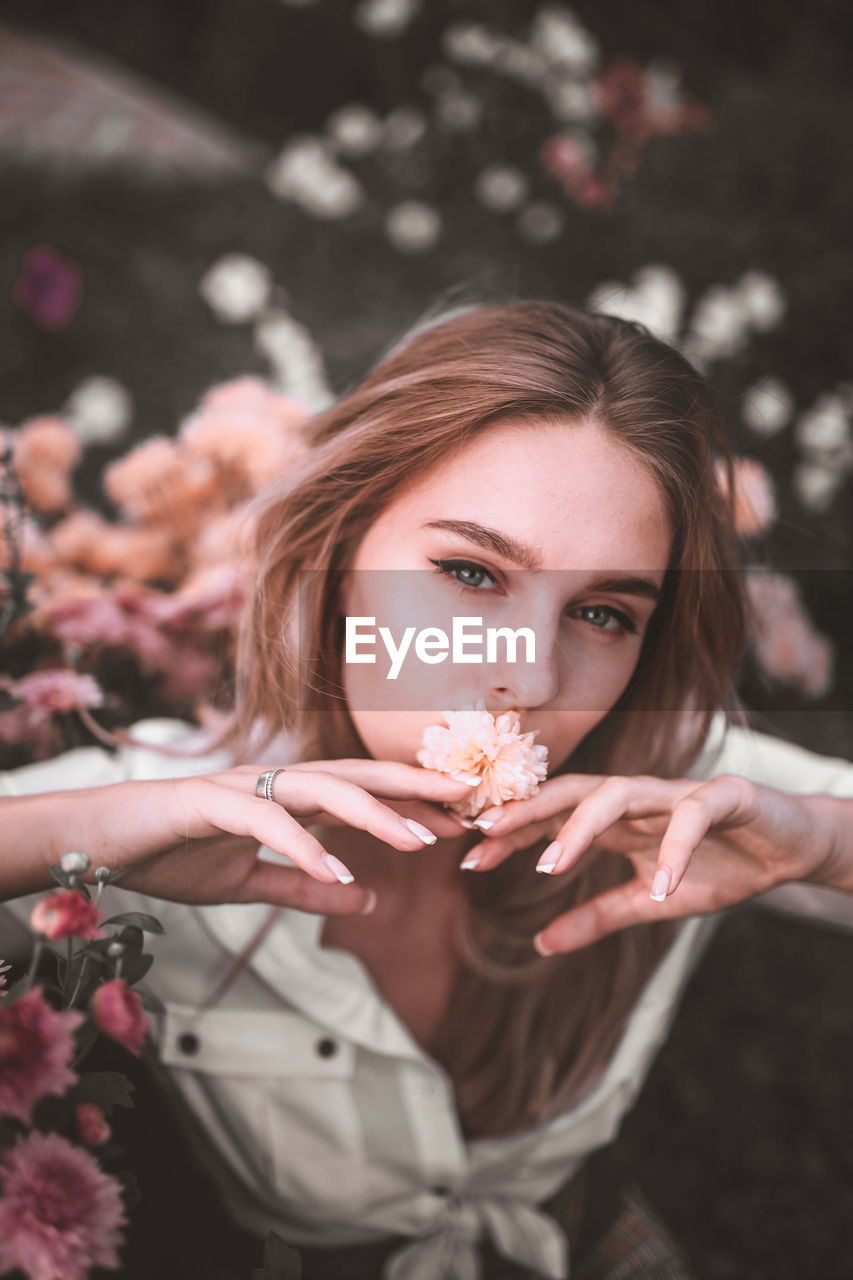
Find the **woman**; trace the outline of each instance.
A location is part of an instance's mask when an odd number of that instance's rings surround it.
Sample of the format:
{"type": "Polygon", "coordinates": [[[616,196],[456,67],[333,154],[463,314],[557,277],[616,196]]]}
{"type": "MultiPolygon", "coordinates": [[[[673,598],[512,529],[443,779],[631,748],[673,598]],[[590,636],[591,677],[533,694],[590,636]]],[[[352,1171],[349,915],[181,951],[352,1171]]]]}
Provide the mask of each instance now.
{"type": "Polygon", "coordinates": [[[95,864],[126,864],[126,890],[170,900],[150,985],[166,1006],[156,1035],[162,1068],[235,1223],[260,1237],[270,1226],[303,1249],[307,1276],[468,1277],[485,1258],[487,1276],[688,1275],[684,1258],[636,1197],[606,1204],[582,1182],[636,1096],[684,985],[723,908],[781,880],[808,879],[853,890],[853,766],[775,742],[746,728],[732,691],[745,643],[745,612],[731,509],[716,482],[716,462],[729,456],[708,388],[685,360],[638,326],[545,302],[468,310],[413,334],[309,428],[312,450],[260,500],[256,524],[256,586],[242,633],[235,718],[217,753],[189,761],[157,752],[185,730],[158,722],[142,727],[151,749],[84,750],[6,775],[3,816],[16,858],[0,872],[7,899],[49,886],[47,868],[65,848],[84,849],[95,864]],[[416,762],[425,728],[480,699],[491,714],[514,710],[549,753],[549,776],[536,795],[480,815],[478,832],[453,815],[469,788],[416,762]],[[535,661],[452,662],[402,661],[395,677],[345,647],[352,619],[395,641],[407,628],[445,630],[456,615],[535,636],[535,661]]]}

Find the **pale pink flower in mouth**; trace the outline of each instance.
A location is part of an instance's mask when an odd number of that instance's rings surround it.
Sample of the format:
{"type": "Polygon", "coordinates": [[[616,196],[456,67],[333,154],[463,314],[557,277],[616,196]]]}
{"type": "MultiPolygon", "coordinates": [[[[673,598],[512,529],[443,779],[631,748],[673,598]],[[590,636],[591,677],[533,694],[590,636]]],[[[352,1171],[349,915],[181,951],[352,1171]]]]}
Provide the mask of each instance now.
{"type": "Polygon", "coordinates": [[[528,798],[538,791],[540,782],[546,780],[548,767],[548,748],[532,742],[539,730],[520,733],[520,715],[512,710],[495,717],[485,710],[482,698],[474,708],[443,712],[448,727],[437,725],[428,726],[423,735],[423,744],[415,756],[423,767],[446,773],[457,779],[473,783],[470,796],[449,806],[457,815],[472,818],[490,806],[504,804],[507,800],[528,798]]]}
{"type": "Polygon", "coordinates": [[[56,1134],[33,1131],[0,1157],[3,1194],[0,1198],[0,1274],[17,1267],[31,1280],[87,1280],[93,1267],[118,1268],[122,1229],[127,1220],[118,1182],[102,1171],[89,1153],[56,1134]]]}

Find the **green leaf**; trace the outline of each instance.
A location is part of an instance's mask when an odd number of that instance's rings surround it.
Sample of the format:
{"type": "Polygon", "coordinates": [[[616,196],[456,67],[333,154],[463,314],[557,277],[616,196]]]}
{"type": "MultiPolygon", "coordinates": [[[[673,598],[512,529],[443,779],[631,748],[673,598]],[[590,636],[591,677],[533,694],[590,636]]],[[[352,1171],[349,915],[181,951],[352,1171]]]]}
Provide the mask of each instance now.
{"type": "Polygon", "coordinates": [[[141,954],[131,953],[123,957],[121,975],[128,987],[132,986],[143,978],[153,963],[154,957],[149,954],[141,954]]]}
{"type": "Polygon", "coordinates": [[[266,1236],[262,1269],[253,1271],[251,1280],[300,1280],[302,1272],[300,1254],[284,1242],[275,1232],[271,1231],[266,1236]]]}
{"type": "Polygon", "coordinates": [[[103,926],[118,924],[131,925],[155,934],[164,934],[164,929],[159,920],[148,914],[134,911],[115,915],[101,922],[103,926]]]}
{"type": "Polygon", "coordinates": [[[75,1104],[82,1102],[93,1102],[98,1104],[107,1115],[117,1106],[132,1109],[136,1106],[132,1097],[134,1087],[125,1076],[117,1072],[103,1071],[85,1072],[71,1092],[75,1104]]]}

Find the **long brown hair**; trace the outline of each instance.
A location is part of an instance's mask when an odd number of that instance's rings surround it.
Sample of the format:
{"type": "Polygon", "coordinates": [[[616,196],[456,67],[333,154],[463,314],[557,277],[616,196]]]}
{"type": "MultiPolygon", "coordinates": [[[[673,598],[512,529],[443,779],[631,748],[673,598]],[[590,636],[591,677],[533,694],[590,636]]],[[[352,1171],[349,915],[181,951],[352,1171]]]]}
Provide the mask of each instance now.
{"type": "MultiPolygon", "coordinates": [[[[549,302],[520,301],[471,309],[431,324],[397,345],[357,387],[308,423],[309,452],[262,496],[255,511],[256,590],[247,610],[239,644],[236,711],[227,740],[241,758],[255,758],[283,731],[297,734],[303,760],[367,755],[347,710],[342,686],[336,572],[346,570],[369,526],[394,499],[401,484],[425,472],[500,419],[527,423],[592,421],[632,451],[654,477],[672,521],[674,540],[661,601],[647,631],[637,666],[623,695],[558,771],[682,777],[699,754],[715,710],[740,714],[733,686],[746,643],[745,608],[732,506],[717,480],[716,465],[722,463],[734,494],[731,455],[709,387],[685,359],[638,324],[549,302]]],[[[586,1092],[606,1064],[640,992],[675,934],[672,922],[633,926],[565,957],[539,958],[530,946],[533,934],[557,914],[631,878],[628,860],[592,849],[568,875],[552,878],[531,874],[544,840],[489,873],[465,877],[466,921],[459,943],[461,970],[435,1051],[452,1075],[463,1120],[471,1133],[497,1136],[539,1123],[586,1092]]]]}

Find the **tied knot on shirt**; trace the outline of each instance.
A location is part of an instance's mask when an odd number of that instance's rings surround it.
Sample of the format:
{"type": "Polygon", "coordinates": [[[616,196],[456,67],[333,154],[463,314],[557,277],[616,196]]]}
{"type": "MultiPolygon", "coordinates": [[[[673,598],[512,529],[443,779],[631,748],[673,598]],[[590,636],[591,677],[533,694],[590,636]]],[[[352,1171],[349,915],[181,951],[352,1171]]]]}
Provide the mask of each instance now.
{"type": "Polygon", "coordinates": [[[546,1280],[566,1280],[569,1276],[568,1239],[553,1218],[533,1207],[517,1201],[489,1198],[451,1196],[419,1239],[395,1252],[384,1267],[383,1280],[482,1280],[483,1272],[480,1243],[486,1237],[501,1255],[513,1262],[531,1269],[546,1280]]]}

